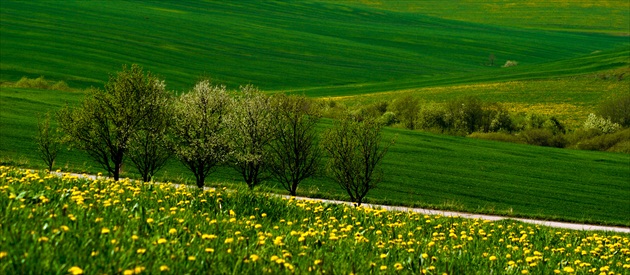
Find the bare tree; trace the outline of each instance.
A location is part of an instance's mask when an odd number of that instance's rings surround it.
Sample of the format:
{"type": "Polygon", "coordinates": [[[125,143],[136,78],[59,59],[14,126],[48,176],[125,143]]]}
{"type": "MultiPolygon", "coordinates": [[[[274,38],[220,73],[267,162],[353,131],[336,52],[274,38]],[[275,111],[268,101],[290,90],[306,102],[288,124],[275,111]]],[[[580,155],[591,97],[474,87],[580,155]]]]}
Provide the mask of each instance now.
{"type": "Polygon", "coordinates": [[[144,122],[162,106],[152,103],[165,93],[163,81],[153,76],[149,72],[145,73],[141,67],[135,64],[128,68],[124,65],[122,70],[115,75],[111,75],[103,90],[99,89],[91,89],[81,105],[77,108],[64,107],[58,114],[60,126],[71,144],[85,151],[109,173],[115,180],[119,179],[124,157],[128,151],[130,139],[140,130],[144,122]]]}
{"type": "Polygon", "coordinates": [[[229,151],[226,130],[225,117],[230,107],[230,98],[224,86],[212,86],[208,80],[203,80],[196,84],[193,90],[181,96],[175,105],[173,128],[173,139],[172,148],[177,158],[195,175],[197,187],[202,188],[205,184],[205,178],[219,165],[225,162],[229,151]]]}
{"type": "Polygon", "coordinates": [[[235,101],[233,110],[228,117],[227,122],[229,126],[231,155],[230,160],[231,166],[241,174],[244,180],[250,189],[259,184],[268,176],[268,169],[270,150],[270,146],[275,134],[275,127],[273,127],[273,109],[270,97],[264,94],[253,86],[248,85],[240,87],[240,91],[235,101]]]}
{"type": "Polygon", "coordinates": [[[350,197],[351,201],[360,206],[370,190],[375,188],[382,179],[383,173],[379,166],[386,153],[395,140],[385,146],[381,146],[381,125],[373,120],[365,120],[359,123],[350,116],[335,123],[334,127],[324,132],[322,140],[322,146],[328,156],[328,160],[326,168],[328,173],[347,193],[350,197]]]}
{"type": "Polygon", "coordinates": [[[280,182],[285,189],[293,196],[297,196],[297,189],[300,182],[314,175],[317,171],[321,156],[320,148],[316,145],[317,132],[315,128],[320,118],[316,108],[310,100],[303,96],[287,96],[282,94],[273,97],[277,101],[275,115],[275,138],[271,144],[271,156],[269,159],[269,169],[273,177],[280,182]]]}
{"type": "Polygon", "coordinates": [[[49,172],[52,171],[54,163],[60,149],[60,138],[57,132],[52,128],[50,123],[51,118],[49,113],[47,113],[44,118],[38,118],[38,131],[36,137],[36,141],[40,155],[40,157],[45,163],[47,167],[49,172]]]}

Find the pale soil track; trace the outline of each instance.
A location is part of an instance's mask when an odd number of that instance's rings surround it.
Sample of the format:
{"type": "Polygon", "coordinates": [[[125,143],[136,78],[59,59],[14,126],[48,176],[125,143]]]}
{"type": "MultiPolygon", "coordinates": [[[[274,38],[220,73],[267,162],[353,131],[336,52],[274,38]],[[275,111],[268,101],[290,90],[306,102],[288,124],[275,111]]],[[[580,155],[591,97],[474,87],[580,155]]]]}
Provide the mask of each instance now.
{"type": "MultiPolygon", "coordinates": [[[[439,215],[447,217],[458,217],[472,219],[478,219],[494,221],[507,219],[514,220],[526,223],[540,225],[549,227],[566,229],[584,231],[604,231],[630,234],[630,228],[626,227],[597,225],[563,222],[540,220],[520,218],[506,216],[479,214],[429,209],[419,208],[412,208],[408,207],[370,204],[365,204],[365,203],[360,206],[371,208],[379,208],[391,211],[412,212],[430,215],[439,215]]],[[[353,203],[346,201],[332,200],[315,198],[301,197],[293,197],[286,195],[277,195],[277,196],[288,199],[318,201],[323,203],[340,204],[353,205],[353,203]]],[[[98,177],[95,175],[91,175],[71,173],[62,173],[52,172],[58,176],[62,176],[65,174],[82,178],[96,179],[106,177],[98,177]]],[[[182,186],[179,184],[172,184],[175,186],[182,186]]],[[[204,187],[207,189],[213,189],[210,187],[204,187]]]]}

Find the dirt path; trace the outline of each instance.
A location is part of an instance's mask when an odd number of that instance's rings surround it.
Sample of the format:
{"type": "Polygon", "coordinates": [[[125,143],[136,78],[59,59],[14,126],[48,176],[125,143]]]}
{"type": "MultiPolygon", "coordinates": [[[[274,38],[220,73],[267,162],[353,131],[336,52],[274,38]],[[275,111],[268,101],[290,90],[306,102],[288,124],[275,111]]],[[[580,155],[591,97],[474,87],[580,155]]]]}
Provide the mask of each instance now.
{"type": "MultiPolygon", "coordinates": [[[[532,219],[518,218],[506,216],[479,214],[429,209],[419,208],[412,208],[408,207],[370,204],[361,204],[365,207],[380,208],[390,211],[414,212],[429,215],[438,215],[450,217],[459,217],[473,219],[481,219],[494,221],[506,219],[510,219],[520,221],[526,223],[541,225],[551,227],[575,230],[598,231],[606,231],[630,234],[630,228],[626,227],[593,225],[574,223],[539,220],[532,219]]],[[[323,199],[303,197],[292,197],[298,200],[304,200],[317,201],[325,203],[353,205],[351,202],[344,201],[323,199]]],[[[92,175],[69,173],[54,173],[61,177],[64,174],[68,174],[82,178],[96,179],[98,176],[92,175]]],[[[291,196],[285,195],[277,195],[284,198],[291,198],[291,196]]],[[[172,184],[176,186],[181,186],[178,184],[172,184]]]]}

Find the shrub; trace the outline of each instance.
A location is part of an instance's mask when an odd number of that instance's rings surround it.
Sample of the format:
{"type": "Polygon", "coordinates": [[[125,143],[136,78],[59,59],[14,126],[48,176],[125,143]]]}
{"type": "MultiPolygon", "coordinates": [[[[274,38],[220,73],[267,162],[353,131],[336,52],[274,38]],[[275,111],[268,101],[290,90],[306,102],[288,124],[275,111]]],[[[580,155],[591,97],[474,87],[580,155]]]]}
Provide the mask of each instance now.
{"type": "Polygon", "coordinates": [[[625,93],[624,95],[613,98],[602,103],[599,107],[597,113],[600,116],[620,125],[624,127],[630,127],[630,93],[625,93]]]}
{"type": "Polygon", "coordinates": [[[395,100],[391,106],[391,111],[395,113],[397,117],[404,127],[412,130],[417,128],[419,107],[419,99],[415,98],[410,95],[406,95],[395,100]]]}
{"type": "Polygon", "coordinates": [[[625,130],[614,133],[602,135],[580,141],[574,146],[578,149],[587,150],[595,150],[604,151],[616,148],[615,150],[619,150],[623,151],[625,147],[627,150],[627,144],[625,145],[623,144],[630,142],[630,129],[625,129],[625,130]]]}
{"type": "Polygon", "coordinates": [[[395,113],[391,112],[385,112],[378,120],[378,122],[382,125],[386,126],[390,126],[394,124],[399,122],[397,118],[395,113]]]}
{"type": "Polygon", "coordinates": [[[445,119],[446,114],[446,110],[441,106],[437,104],[424,104],[419,113],[418,128],[428,130],[437,130],[441,132],[445,131],[448,127],[447,121],[445,119]]]}
{"type": "Polygon", "coordinates": [[[532,145],[553,147],[564,148],[568,143],[564,137],[560,134],[555,135],[551,130],[547,129],[529,129],[521,132],[520,135],[526,143],[532,145]]]}
{"type": "Polygon", "coordinates": [[[619,130],[622,127],[618,124],[613,122],[609,119],[603,118],[591,113],[587,118],[583,126],[586,129],[594,129],[598,130],[602,133],[607,134],[613,133],[619,130]]]}
{"type": "Polygon", "coordinates": [[[50,86],[43,76],[41,76],[35,79],[31,79],[26,77],[22,77],[18,82],[16,82],[15,86],[21,88],[43,89],[49,89],[50,86]]]}
{"type": "Polygon", "coordinates": [[[66,91],[70,90],[70,88],[66,82],[62,81],[57,81],[57,82],[53,84],[50,88],[52,90],[62,91],[66,91]]]}
{"type": "Polygon", "coordinates": [[[453,133],[461,133],[468,134],[476,131],[479,129],[483,128],[483,120],[484,116],[483,103],[477,97],[465,97],[463,98],[451,101],[446,104],[446,114],[445,120],[447,123],[449,130],[453,133]]]}
{"type": "Polygon", "coordinates": [[[522,144],[526,143],[519,137],[505,132],[498,132],[486,133],[477,132],[470,134],[468,137],[502,142],[507,142],[514,143],[522,144]]]}
{"type": "Polygon", "coordinates": [[[501,67],[507,68],[505,67],[510,67],[517,66],[518,64],[518,62],[516,61],[511,60],[507,60],[505,64],[501,67]]]}

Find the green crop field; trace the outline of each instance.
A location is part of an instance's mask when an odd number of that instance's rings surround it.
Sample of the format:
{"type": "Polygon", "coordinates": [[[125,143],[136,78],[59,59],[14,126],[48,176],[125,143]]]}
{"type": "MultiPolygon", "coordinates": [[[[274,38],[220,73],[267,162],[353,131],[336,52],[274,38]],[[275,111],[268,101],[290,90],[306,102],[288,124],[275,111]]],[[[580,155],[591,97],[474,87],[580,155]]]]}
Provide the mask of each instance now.
{"type": "MultiPolygon", "coordinates": [[[[630,83],[627,71],[630,66],[630,31],[627,1],[599,1],[588,5],[583,1],[530,1],[526,4],[513,1],[358,1],[343,1],[186,1],[168,2],[118,1],[114,4],[104,1],[2,1],[0,9],[0,161],[5,164],[41,168],[33,141],[38,115],[59,109],[66,103],[75,104],[84,96],[80,90],[91,86],[102,87],[108,75],[120,70],[122,64],[136,63],[164,78],[168,87],[178,93],[188,90],[201,77],[209,77],[232,88],[251,83],[268,92],[290,92],[338,100],[350,105],[393,99],[404,92],[429,101],[439,102],[467,95],[474,95],[485,101],[500,102],[514,112],[535,112],[554,115],[577,124],[601,101],[628,91],[630,83]],[[70,92],[16,88],[10,86],[24,76],[33,77],[43,76],[54,81],[64,81],[77,91],[70,92]],[[518,66],[506,68],[500,67],[508,60],[518,61],[518,66]],[[489,67],[491,54],[495,59],[489,67]]],[[[373,202],[412,205],[480,212],[629,226],[630,200],[630,155],[566,150],[492,142],[386,128],[385,137],[399,136],[384,164],[386,179],[368,198],[373,202]]],[[[95,173],[101,170],[81,152],[63,151],[56,166],[64,170],[95,173]]],[[[327,178],[316,178],[305,183],[298,192],[314,196],[343,198],[344,194],[327,178]]],[[[157,178],[164,180],[190,181],[190,175],[174,160],[157,178]]],[[[214,184],[238,184],[238,176],[229,170],[222,169],[211,176],[214,184]]],[[[125,166],[126,176],[135,177],[130,166],[125,166]]],[[[320,128],[330,127],[331,121],[323,121],[320,128]]],[[[269,188],[278,192],[272,181],[269,188]]]]}
{"type": "MultiPolygon", "coordinates": [[[[498,67],[508,60],[517,60],[520,65],[521,74],[508,74],[507,80],[529,74],[551,76],[566,70],[596,70],[588,66],[556,68],[550,71],[541,71],[538,67],[546,63],[587,57],[594,53],[621,49],[625,58],[630,44],[627,36],[616,36],[603,33],[549,31],[492,23],[485,24],[445,19],[432,13],[390,11],[348,2],[335,4],[313,1],[265,2],[254,1],[218,2],[179,1],[175,2],[118,2],[114,5],[101,1],[65,1],[61,2],[3,1],[0,13],[1,51],[0,72],[2,81],[15,81],[23,76],[36,77],[42,75],[54,80],[64,80],[74,87],[101,86],[105,75],[119,69],[121,64],[137,63],[164,77],[171,88],[180,89],[190,87],[199,76],[209,76],[216,80],[233,86],[252,83],[266,90],[307,90],[325,87],[335,93],[360,92],[363,85],[387,84],[377,91],[398,89],[398,80],[423,85],[468,81],[486,81],[507,70],[498,67]],[[486,66],[490,53],[496,56],[495,67],[486,66]]],[[[614,15],[603,22],[625,20],[627,15],[618,11],[624,7],[624,3],[607,8],[614,15]]],[[[621,66],[629,64],[626,58],[607,65],[621,66]]],[[[586,9],[576,20],[592,15],[586,9]]]]}

